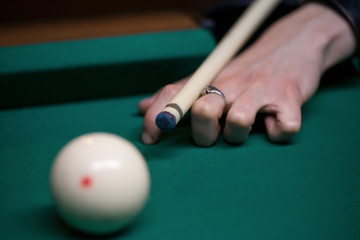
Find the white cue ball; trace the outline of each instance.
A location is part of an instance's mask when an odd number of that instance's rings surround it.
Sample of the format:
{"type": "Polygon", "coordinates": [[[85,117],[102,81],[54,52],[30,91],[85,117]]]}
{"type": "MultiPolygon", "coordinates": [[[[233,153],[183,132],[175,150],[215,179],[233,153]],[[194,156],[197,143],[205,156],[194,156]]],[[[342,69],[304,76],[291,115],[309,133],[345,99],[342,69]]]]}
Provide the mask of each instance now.
{"type": "Polygon", "coordinates": [[[147,200],[150,188],[150,176],[148,168],[144,158],[138,149],[130,142],[116,135],[105,133],[90,133],[76,138],[63,147],[55,159],[50,174],[50,180],[51,190],[55,205],[60,216],[69,224],[75,228],[85,233],[98,235],[109,234],[116,232],[122,229],[132,222],[137,215],[141,212],[147,200]]]}

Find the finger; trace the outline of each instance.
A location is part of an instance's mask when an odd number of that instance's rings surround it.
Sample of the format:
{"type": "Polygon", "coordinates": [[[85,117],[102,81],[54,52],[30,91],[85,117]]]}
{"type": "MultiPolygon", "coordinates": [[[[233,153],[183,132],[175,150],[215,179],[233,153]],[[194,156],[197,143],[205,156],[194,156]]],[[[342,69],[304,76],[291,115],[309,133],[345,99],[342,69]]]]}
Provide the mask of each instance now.
{"type": "Polygon", "coordinates": [[[282,142],[287,141],[293,136],[299,132],[301,124],[301,105],[296,101],[283,101],[282,105],[278,105],[278,109],[276,114],[272,114],[265,117],[265,123],[269,139],[274,142],[282,142]]]}
{"type": "MultiPolygon", "coordinates": [[[[142,133],[142,139],[143,143],[148,145],[156,143],[160,135],[161,131],[157,126],[155,120],[158,113],[161,112],[168,102],[172,99],[182,86],[182,85],[178,83],[176,84],[171,84],[164,87],[157,95],[152,102],[152,104],[147,110],[144,117],[142,133]]],[[[145,105],[147,103],[142,103],[145,105]]],[[[150,101],[152,100],[147,100],[150,101]]]]}
{"type": "Polygon", "coordinates": [[[235,100],[228,113],[226,118],[226,122],[224,130],[224,136],[227,141],[234,144],[240,144],[244,142],[247,138],[255,121],[256,115],[258,111],[261,107],[260,103],[260,99],[256,98],[254,93],[250,91],[246,91],[235,100]]]}
{"type": "Polygon", "coordinates": [[[144,115],[153,103],[158,95],[160,93],[158,92],[156,93],[150,97],[146,98],[142,100],[138,103],[138,108],[141,114],[144,115]]]}
{"type": "MultiPolygon", "coordinates": [[[[141,100],[138,104],[138,108],[140,112],[140,113],[144,115],[148,110],[152,104],[153,104],[157,97],[163,89],[162,88],[159,90],[151,96],[147,98],[141,100]]],[[[185,84],[183,83],[189,79],[187,78],[180,80],[174,83],[174,85],[179,85],[185,84]]]]}
{"type": "Polygon", "coordinates": [[[224,98],[216,94],[209,94],[202,97],[195,102],[192,107],[191,112],[192,132],[193,138],[195,143],[201,146],[207,147],[213,145],[218,137],[221,130],[219,122],[220,118],[222,117],[225,106],[224,98]]]}

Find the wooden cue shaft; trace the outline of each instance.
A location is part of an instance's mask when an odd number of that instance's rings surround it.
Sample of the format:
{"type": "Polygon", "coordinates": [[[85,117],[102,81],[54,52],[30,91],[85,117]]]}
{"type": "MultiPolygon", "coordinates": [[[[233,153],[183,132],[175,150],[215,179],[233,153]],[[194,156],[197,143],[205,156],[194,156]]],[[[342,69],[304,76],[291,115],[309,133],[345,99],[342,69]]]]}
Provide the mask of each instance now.
{"type": "Polygon", "coordinates": [[[209,85],[224,67],[228,63],[250,38],[262,22],[266,19],[281,0],[257,0],[250,5],[234,24],[212,52],[199,67],[188,81],[163,110],[163,112],[169,113],[175,117],[175,125],[179,122],[182,117],[191,107],[193,103],[197,100],[202,89],[209,85]]]}

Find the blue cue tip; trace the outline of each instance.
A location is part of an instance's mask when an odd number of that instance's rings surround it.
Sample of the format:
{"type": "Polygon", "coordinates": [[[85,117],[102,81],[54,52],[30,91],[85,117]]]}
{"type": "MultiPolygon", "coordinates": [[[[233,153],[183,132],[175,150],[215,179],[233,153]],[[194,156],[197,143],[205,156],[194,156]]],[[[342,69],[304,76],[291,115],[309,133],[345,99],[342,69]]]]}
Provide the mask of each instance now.
{"type": "Polygon", "coordinates": [[[169,131],[175,128],[176,124],[176,120],[174,116],[171,113],[167,112],[162,112],[158,114],[156,118],[156,124],[160,130],[165,131],[169,131]]]}

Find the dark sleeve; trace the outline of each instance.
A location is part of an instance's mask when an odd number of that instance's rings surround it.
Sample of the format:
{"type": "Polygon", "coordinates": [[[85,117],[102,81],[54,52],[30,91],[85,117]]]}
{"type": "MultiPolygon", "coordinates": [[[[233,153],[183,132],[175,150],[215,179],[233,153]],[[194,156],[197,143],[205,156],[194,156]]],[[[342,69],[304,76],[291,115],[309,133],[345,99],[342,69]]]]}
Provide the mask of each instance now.
{"type": "Polygon", "coordinates": [[[341,15],[349,24],[351,27],[356,38],[357,44],[357,55],[360,56],[360,1],[358,0],[304,0],[301,2],[317,2],[325,5],[331,8],[341,15]]]}

